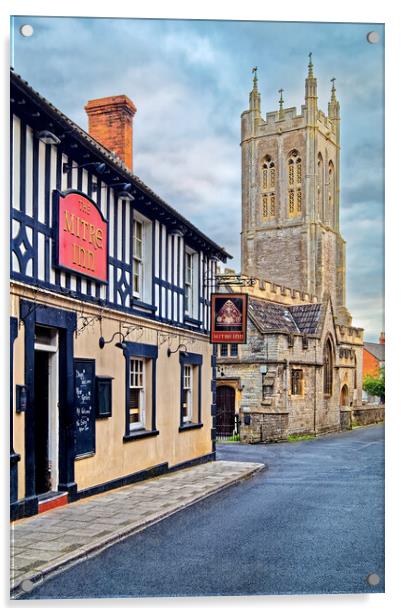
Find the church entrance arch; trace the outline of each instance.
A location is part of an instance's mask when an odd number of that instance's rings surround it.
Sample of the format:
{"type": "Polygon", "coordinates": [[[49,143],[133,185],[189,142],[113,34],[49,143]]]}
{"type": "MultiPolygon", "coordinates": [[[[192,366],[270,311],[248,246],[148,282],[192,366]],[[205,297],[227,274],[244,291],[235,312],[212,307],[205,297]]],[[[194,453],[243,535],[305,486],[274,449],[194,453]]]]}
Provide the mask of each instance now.
{"type": "Polygon", "coordinates": [[[235,391],[234,387],[225,385],[217,386],[216,399],[216,405],[217,409],[216,414],[216,434],[217,438],[227,438],[233,435],[235,426],[235,391]]]}

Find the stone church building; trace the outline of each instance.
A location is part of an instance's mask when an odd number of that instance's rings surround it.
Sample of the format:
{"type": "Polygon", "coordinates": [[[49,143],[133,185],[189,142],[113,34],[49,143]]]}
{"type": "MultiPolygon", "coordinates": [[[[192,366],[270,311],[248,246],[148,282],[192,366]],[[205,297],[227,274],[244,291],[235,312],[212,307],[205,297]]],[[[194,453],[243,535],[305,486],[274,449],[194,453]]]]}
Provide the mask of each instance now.
{"type": "Polygon", "coordinates": [[[249,293],[247,345],[219,344],[217,362],[217,434],[231,434],[239,418],[241,442],[265,442],[286,439],[289,435],[318,434],[351,427],[351,410],[362,403],[362,366],[363,330],[352,325],[352,318],[346,307],[345,280],[345,242],[340,233],[340,108],[333,79],[327,115],[318,108],[317,84],[310,55],[305,87],[305,101],[299,114],[295,107],[285,108],[281,89],[279,109],[262,116],[256,69],[248,109],[241,115],[242,196],[241,272],[238,276],[228,270],[221,275],[219,290],[249,293]]]}

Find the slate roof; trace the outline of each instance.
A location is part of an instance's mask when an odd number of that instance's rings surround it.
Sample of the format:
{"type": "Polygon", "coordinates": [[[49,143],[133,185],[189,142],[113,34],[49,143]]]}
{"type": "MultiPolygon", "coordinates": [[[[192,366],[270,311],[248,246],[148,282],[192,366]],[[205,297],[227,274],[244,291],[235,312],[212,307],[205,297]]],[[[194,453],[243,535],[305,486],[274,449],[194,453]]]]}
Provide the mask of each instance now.
{"type": "Polygon", "coordinates": [[[364,348],[370,353],[379,361],[384,361],[385,359],[385,344],[364,342],[364,348]]]}
{"type": "Polygon", "coordinates": [[[275,331],[298,334],[316,334],[318,330],[322,309],[322,304],[309,304],[292,306],[288,306],[266,300],[253,298],[249,297],[249,313],[250,317],[258,328],[263,333],[267,333],[275,331]]]}
{"type": "Polygon", "coordinates": [[[309,334],[316,334],[320,319],[322,310],[322,304],[307,304],[305,305],[300,305],[290,306],[289,309],[298,327],[302,333],[309,334]]]}

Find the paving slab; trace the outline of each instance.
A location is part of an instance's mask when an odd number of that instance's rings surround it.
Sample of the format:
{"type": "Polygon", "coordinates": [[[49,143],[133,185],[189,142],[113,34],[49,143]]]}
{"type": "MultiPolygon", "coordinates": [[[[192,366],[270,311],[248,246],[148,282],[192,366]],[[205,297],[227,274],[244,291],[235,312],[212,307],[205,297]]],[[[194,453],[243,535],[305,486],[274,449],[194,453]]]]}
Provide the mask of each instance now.
{"type": "Polygon", "coordinates": [[[264,468],[264,464],[249,462],[214,461],[117,489],[51,510],[33,517],[14,522],[11,526],[11,563],[10,582],[12,599],[24,595],[24,582],[36,584],[81,560],[95,555],[107,547],[213,494],[251,476],[264,468]]]}

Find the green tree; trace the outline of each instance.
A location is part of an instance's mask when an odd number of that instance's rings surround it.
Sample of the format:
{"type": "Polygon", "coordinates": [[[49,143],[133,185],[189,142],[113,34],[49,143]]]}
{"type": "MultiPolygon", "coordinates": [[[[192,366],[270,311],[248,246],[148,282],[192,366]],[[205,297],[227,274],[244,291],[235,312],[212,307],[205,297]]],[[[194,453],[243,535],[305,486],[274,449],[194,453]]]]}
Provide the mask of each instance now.
{"type": "Polygon", "coordinates": [[[363,389],[370,395],[379,397],[384,404],[385,398],[385,372],[383,367],[380,371],[380,375],[378,376],[367,375],[363,381],[363,389]]]}

